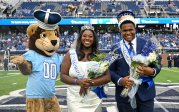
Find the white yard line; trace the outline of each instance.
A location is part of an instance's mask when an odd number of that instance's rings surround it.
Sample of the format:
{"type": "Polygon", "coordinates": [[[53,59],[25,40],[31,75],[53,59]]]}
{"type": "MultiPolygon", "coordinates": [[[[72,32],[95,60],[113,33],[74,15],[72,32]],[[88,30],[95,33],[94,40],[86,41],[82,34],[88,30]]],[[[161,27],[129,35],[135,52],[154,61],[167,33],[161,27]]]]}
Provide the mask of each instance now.
{"type": "Polygon", "coordinates": [[[23,95],[19,93],[26,90],[27,89],[18,89],[20,90],[16,90],[9,93],[11,95],[9,96],[19,97],[23,97],[23,95]]]}
{"type": "Polygon", "coordinates": [[[10,97],[10,95],[2,95],[4,96],[0,96],[0,101],[4,99],[6,99],[10,97]]]}
{"type": "Polygon", "coordinates": [[[9,105],[0,105],[0,108],[4,107],[8,108],[6,107],[25,107],[26,104],[13,104],[9,105]]]}
{"type": "Polygon", "coordinates": [[[110,107],[106,107],[107,111],[108,112],[118,112],[118,108],[117,110],[116,106],[108,106],[110,107]]]}
{"type": "Polygon", "coordinates": [[[20,73],[6,73],[9,74],[22,74],[20,73]]]}
{"type": "Polygon", "coordinates": [[[7,73],[5,74],[0,74],[0,77],[12,75],[22,74],[20,73],[7,73]]]}
{"type": "Polygon", "coordinates": [[[166,69],[161,69],[164,70],[169,71],[177,73],[179,73],[179,71],[172,70],[168,69],[164,68],[166,69]]]}
{"type": "Polygon", "coordinates": [[[179,83],[163,83],[155,82],[155,84],[164,85],[179,85],[179,83]]]}
{"type": "Polygon", "coordinates": [[[168,86],[168,88],[178,88],[179,86],[168,86]]]}
{"type": "Polygon", "coordinates": [[[20,75],[22,74],[18,74],[14,75],[10,75],[1,77],[0,78],[4,78],[14,76],[20,75]]]}
{"type": "Polygon", "coordinates": [[[169,112],[162,104],[155,99],[154,98],[155,103],[157,103],[164,111],[165,112],[169,112]]]}
{"type": "Polygon", "coordinates": [[[161,86],[156,86],[157,89],[164,88],[179,88],[179,86],[171,85],[163,87],[161,86]]]}
{"type": "Polygon", "coordinates": [[[156,101],[158,102],[155,101],[156,104],[168,104],[179,105],[179,102],[160,102],[156,101]]]}
{"type": "MultiPolygon", "coordinates": [[[[15,107],[15,108],[19,108],[19,107],[23,109],[25,109],[26,104],[11,104],[9,105],[0,105],[0,109],[7,109],[15,107]]],[[[61,105],[59,106],[63,109],[67,109],[68,107],[65,105],[61,105]]]]}

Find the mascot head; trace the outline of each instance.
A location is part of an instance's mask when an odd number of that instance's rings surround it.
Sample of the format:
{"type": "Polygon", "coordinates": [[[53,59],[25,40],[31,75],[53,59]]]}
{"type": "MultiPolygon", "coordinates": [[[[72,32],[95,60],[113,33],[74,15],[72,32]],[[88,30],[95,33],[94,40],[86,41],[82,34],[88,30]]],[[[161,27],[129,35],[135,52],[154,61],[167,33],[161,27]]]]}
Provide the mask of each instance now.
{"type": "Polygon", "coordinates": [[[61,21],[61,15],[58,13],[54,12],[50,12],[50,9],[46,10],[48,11],[40,10],[35,10],[34,15],[35,19],[37,20],[37,24],[33,24],[28,27],[27,30],[27,36],[29,41],[28,42],[28,46],[30,50],[33,50],[45,56],[51,56],[58,50],[60,42],[59,33],[59,28],[57,23],[61,21]]]}

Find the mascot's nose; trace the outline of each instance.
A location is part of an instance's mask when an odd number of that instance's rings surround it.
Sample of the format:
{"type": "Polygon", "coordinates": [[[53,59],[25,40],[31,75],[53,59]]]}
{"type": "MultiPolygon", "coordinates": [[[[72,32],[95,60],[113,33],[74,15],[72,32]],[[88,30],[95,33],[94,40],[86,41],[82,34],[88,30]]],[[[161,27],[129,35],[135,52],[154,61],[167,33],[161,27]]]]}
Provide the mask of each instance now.
{"type": "Polygon", "coordinates": [[[51,40],[52,45],[55,46],[57,44],[57,40],[51,40]]]}

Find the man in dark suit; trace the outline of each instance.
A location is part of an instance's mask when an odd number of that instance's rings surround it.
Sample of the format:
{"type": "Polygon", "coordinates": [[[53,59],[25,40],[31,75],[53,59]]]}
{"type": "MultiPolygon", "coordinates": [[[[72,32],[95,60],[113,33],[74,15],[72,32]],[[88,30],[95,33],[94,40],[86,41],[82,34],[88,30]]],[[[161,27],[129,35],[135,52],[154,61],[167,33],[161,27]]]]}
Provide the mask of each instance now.
{"type": "Polygon", "coordinates": [[[129,79],[131,62],[132,55],[141,54],[143,49],[145,45],[151,46],[151,42],[149,40],[149,42],[145,40],[142,38],[137,38],[136,35],[135,23],[134,14],[130,11],[122,11],[117,17],[119,30],[123,38],[120,42],[113,46],[111,50],[115,53],[120,55],[119,56],[109,67],[112,81],[115,85],[116,89],[115,94],[116,102],[117,100],[117,105],[119,112],[153,112],[154,106],[154,98],[156,93],[155,89],[155,85],[153,79],[160,71],[161,70],[161,66],[158,62],[158,64],[152,64],[148,66],[144,66],[142,65],[137,68],[137,73],[141,76],[138,78],[143,80],[142,81],[138,88],[138,89],[135,95],[136,106],[138,107],[134,108],[133,108],[130,103],[128,95],[127,97],[123,97],[122,98],[121,93],[124,88],[130,88],[137,83],[133,81],[135,80],[129,79]],[[132,45],[133,49],[134,50],[130,50],[132,45]],[[145,44],[148,42],[150,44],[145,44]]]}
{"type": "Polygon", "coordinates": [[[171,68],[172,66],[172,62],[173,58],[170,53],[167,57],[168,64],[168,68],[171,68]]]}
{"type": "Polygon", "coordinates": [[[173,59],[174,63],[174,67],[177,67],[177,54],[174,54],[173,59]]]}
{"type": "Polygon", "coordinates": [[[158,60],[161,65],[162,68],[162,55],[163,54],[159,53],[158,58],[158,60]]]}
{"type": "Polygon", "coordinates": [[[7,71],[8,71],[8,58],[7,57],[3,60],[4,64],[4,70],[7,71]]]}

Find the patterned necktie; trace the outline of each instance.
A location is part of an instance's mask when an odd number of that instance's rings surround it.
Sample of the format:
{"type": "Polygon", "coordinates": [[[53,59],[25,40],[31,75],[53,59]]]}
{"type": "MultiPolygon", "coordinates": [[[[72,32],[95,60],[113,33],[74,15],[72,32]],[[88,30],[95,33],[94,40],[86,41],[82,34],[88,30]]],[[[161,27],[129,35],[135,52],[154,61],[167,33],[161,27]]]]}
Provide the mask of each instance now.
{"type": "Polygon", "coordinates": [[[134,44],[130,42],[129,45],[130,46],[129,49],[129,53],[130,57],[133,57],[135,53],[134,50],[133,45],[134,44]]]}

